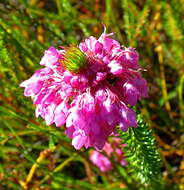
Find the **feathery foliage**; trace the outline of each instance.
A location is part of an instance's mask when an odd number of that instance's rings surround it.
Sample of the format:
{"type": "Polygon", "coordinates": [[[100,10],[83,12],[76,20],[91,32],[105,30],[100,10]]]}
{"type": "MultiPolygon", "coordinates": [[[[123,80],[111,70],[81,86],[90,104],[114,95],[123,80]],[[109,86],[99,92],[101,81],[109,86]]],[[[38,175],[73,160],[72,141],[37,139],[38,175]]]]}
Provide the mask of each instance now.
{"type": "Polygon", "coordinates": [[[138,124],[138,128],[130,128],[128,132],[126,133],[120,132],[123,143],[127,143],[126,144],[125,150],[128,163],[130,163],[128,166],[128,172],[131,176],[134,181],[135,185],[136,188],[140,187],[140,189],[159,189],[163,189],[162,179],[161,172],[161,160],[156,143],[155,139],[153,135],[152,131],[145,122],[140,114],[138,114],[137,119],[138,124]]]}

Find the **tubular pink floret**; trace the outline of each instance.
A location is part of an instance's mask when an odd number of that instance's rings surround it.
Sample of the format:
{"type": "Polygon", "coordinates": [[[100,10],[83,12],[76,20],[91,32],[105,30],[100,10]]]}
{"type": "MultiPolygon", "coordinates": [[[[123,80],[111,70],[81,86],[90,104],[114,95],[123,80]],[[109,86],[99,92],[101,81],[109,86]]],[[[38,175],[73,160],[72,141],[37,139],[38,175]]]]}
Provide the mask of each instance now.
{"type": "Polygon", "coordinates": [[[126,146],[125,144],[121,144],[121,139],[118,137],[112,137],[111,141],[110,143],[106,142],[104,147],[103,148],[100,152],[95,150],[91,151],[89,159],[90,159],[93,164],[99,168],[102,172],[106,172],[111,170],[112,168],[113,170],[113,165],[111,161],[112,160],[116,161],[117,162],[123,166],[126,166],[127,164],[124,153],[122,150],[124,146],[126,146]]]}

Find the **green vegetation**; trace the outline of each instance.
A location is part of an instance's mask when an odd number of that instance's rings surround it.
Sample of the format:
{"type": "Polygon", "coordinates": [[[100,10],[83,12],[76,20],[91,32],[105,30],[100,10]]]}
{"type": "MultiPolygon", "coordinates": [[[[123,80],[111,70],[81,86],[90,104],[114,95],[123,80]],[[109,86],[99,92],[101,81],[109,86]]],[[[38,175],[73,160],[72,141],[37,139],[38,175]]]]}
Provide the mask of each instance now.
{"type": "Polygon", "coordinates": [[[141,190],[184,190],[184,105],[183,94],[184,84],[184,0],[141,0],[86,0],[82,1],[72,0],[0,0],[0,111],[0,190],[13,189],[17,190],[21,189],[50,190],[48,189],[77,190],[141,190]],[[44,50],[52,46],[76,45],[86,37],[92,35],[97,37],[103,32],[103,24],[107,26],[107,31],[115,33],[114,37],[124,45],[135,47],[140,55],[140,65],[147,70],[143,74],[149,84],[149,97],[138,104],[137,109],[139,113],[138,120],[139,128],[130,129],[127,133],[121,133],[123,142],[127,144],[125,151],[129,165],[125,168],[117,164],[113,170],[107,173],[100,172],[89,160],[89,150],[76,151],[71,145],[71,140],[65,136],[63,127],[47,126],[41,118],[36,119],[34,115],[34,107],[31,100],[23,96],[23,89],[19,88],[20,83],[31,76],[40,67],[39,62],[44,50]]]}

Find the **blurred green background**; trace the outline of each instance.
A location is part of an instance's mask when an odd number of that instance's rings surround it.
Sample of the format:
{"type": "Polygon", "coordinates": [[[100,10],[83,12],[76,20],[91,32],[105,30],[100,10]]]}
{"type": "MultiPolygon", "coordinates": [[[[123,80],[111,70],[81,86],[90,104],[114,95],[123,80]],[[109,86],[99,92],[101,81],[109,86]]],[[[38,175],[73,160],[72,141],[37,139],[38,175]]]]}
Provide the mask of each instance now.
{"type": "Polygon", "coordinates": [[[149,98],[141,101],[137,106],[146,121],[153,130],[154,134],[162,160],[162,165],[160,170],[165,189],[184,189],[184,102],[183,98],[184,74],[184,0],[85,0],[81,1],[75,0],[0,0],[0,125],[0,190],[9,189],[42,189],[46,190],[55,189],[68,190],[72,189],[83,190],[94,189],[107,190],[128,190],[153,189],[141,180],[141,169],[138,178],[134,179],[133,171],[129,172],[128,167],[122,168],[116,164],[115,169],[107,173],[103,173],[90,163],[88,156],[90,150],[76,151],[71,145],[71,141],[63,133],[64,127],[47,126],[40,118],[36,119],[34,115],[34,107],[31,100],[23,96],[23,89],[19,88],[20,83],[31,76],[38,69],[42,67],[38,64],[45,50],[52,46],[66,46],[70,44],[77,44],[90,35],[97,37],[103,32],[103,25],[107,26],[107,32],[114,32],[114,38],[121,42],[124,46],[136,48],[140,55],[140,65],[148,71],[143,73],[149,84],[149,98]]]}

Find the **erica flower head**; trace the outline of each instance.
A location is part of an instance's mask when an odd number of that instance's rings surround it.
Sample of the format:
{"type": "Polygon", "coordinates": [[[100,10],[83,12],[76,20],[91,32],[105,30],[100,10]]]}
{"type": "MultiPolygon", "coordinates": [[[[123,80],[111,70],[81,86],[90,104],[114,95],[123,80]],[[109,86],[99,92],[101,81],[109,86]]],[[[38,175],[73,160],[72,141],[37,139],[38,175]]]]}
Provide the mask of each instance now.
{"type": "Polygon", "coordinates": [[[92,36],[83,41],[77,46],[64,47],[60,49],[56,49],[52,47],[45,51],[44,55],[40,63],[45,67],[39,70],[29,79],[23,82],[20,86],[25,88],[24,93],[25,96],[31,96],[36,107],[36,117],[40,116],[45,120],[47,125],[55,124],[58,127],[64,126],[66,130],[65,132],[72,140],[72,144],[76,149],[94,147],[97,149],[103,149],[107,138],[113,133],[118,125],[124,132],[130,127],[136,127],[136,113],[129,107],[134,105],[143,97],[147,97],[147,84],[140,74],[141,69],[138,64],[139,54],[132,48],[124,48],[115,40],[111,38],[112,33],[107,35],[104,31],[98,39],[92,36]]]}

